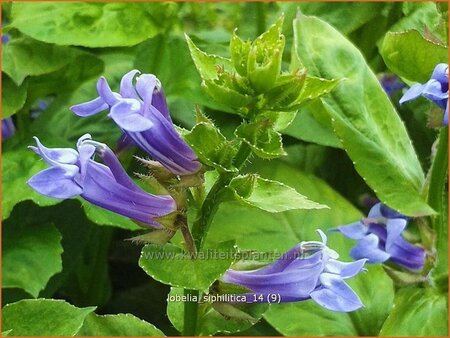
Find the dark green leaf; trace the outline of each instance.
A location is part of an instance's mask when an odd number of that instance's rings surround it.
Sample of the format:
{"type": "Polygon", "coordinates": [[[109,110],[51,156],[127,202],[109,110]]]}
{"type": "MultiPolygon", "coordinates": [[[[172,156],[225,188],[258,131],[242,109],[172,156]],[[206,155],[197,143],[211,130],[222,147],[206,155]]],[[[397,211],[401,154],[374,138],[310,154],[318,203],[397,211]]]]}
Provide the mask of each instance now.
{"type": "Polygon", "coordinates": [[[104,315],[97,315],[94,313],[90,313],[86,318],[81,329],[77,332],[77,336],[165,336],[161,331],[154,326],[130,314],[104,315]]]}
{"type": "Polygon", "coordinates": [[[19,86],[18,86],[7,76],[2,73],[2,118],[6,118],[14,114],[22,108],[25,103],[27,96],[27,84],[25,83],[19,86]]]}
{"type": "Polygon", "coordinates": [[[63,251],[61,244],[61,235],[53,224],[36,224],[18,223],[6,222],[2,228],[3,233],[2,260],[2,288],[20,288],[26,291],[34,297],[38,296],[40,291],[44,289],[47,283],[52,276],[62,270],[62,264],[61,255],[63,251]]]}
{"type": "Polygon", "coordinates": [[[61,68],[72,61],[75,55],[80,54],[75,49],[57,46],[45,43],[24,37],[18,39],[14,39],[2,47],[2,70],[10,76],[17,85],[21,85],[24,79],[28,76],[40,75],[53,72],[61,68]]]}
{"type": "Polygon", "coordinates": [[[2,311],[2,330],[12,330],[9,335],[12,336],[74,336],[82,326],[87,315],[95,310],[95,307],[77,308],[61,300],[45,299],[38,299],[34,300],[23,300],[16,303],[9,304],[4,307],[2,311]]]}

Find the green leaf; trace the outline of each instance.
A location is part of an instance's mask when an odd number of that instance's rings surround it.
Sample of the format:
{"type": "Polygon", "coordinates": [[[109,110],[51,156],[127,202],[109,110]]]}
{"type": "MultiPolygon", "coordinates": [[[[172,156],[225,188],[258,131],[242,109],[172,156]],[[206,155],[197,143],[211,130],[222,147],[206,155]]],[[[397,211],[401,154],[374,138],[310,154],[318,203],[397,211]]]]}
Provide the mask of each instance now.
{"type": "Polygon", "coordinates": [[[241,124],[235,131],[235,136],[248,144],[256,155],[262,158],[270,159],[286,155],[286,154],[283,148],[281,134],[272,129],[271,125],[273,122],[268,118],[263,116],[261,120],[249,123],[241,124]]]}
{"type": "Polygon", "coordinates": [[[312,300],[307,301],[272,305],[269,310],[264,314],[264,318],[280,333],[285,336],[357,336],[358,334],[350,318],[346,313],[342,313],[330,311],[317,305],[312,300]],[[301,318],[301,320],[293,320],[293,318],[301,318]]]}
{"type": "Polygon", "coordinates": [[[2,219],[8,218],[15,204],[27,200],[33,200],[37,205],[44,206],[53,205],[61,202],[61,200],[49,198],[39,194],[29,187],[25,182],[38,172],[49,167],[46,163],[38,158],[32,151],[23,149],[4,153],[2,157],[2,219]]]}
{"type": "MultiPolygon", "coordinates": [[[[265,161],[256,159],[247,169],[256,172],[263,177],[269,177],[293,188],[299,193],[329,206],[329,209],[294,210],[278,213],[269,213],[253,208],[244,207],[236,202],[228,202],[222,203],[211,225],[206,241],[212,247],[224,240],[235,240],[238,247],[243,250],[279,251],[284,252],[303,240],[312,240],[319,237],[314,230],[318,228],[323,230],[352,222],[361,218],[362,214],[346,200],[322,180],[312,175],[308,175],[280,160],[265,161]]],[[[345,242],[352,246],[354,242],[332,232],[329,237],[329,243],[332,248],[345,242]]],[[[339,253],[345,255],[345,251],[339,253]]]]}
{"type": "Polygon", "coordinates": [[[215,55],[206,53],[200,50],[193,42],[188,35],[185,35],[186,40],[190,50],[191,56],[198,71],[200,75],[203,80],[213,80],[218,77],[218,73],[221,69],[226,72],[230,72],[232,70],[231,61],[228,59],[215,55]]]}
{"type": "Polygon", "coordinates": [[[150,244],[145,246],[142,250],[139,265],[148,275],[161,282],[169,285],[199,290],[205,290],[229,268],[235,258],[236,249],[233,241],[228,241],[219,244],[213,248],[205,249],[199,252],[194,260],[187,252],[169,243],[164,246],[150,244]]]}
{"type": "Polygon", "coordinates": [[[3,233],[2,264],[2,288],[21,288],[30,294],[34,297],[38,297],[40,291],[43,290],[51,277],[62,270],[62,264],[61,255],[63,251],[61,244],[61,235],[57,229],[53,224],[31,224],[23,222],[19,223],[5,222],[2,228],[3,233]]]}
{"type": "Polygon", "coordinates": [[[338,138],[335,134],[328,118],[327,113],[321,101],[320,100],[316,100],[303,106],[287,129],[284,130],[283,133],[301,140],[335,148],[343,148],[338,138]]]}
{"type": "Polygon", "coordinates": [[[16,39],[12,39],[8,44],[3,45],[2,52],[2,59],[3,61],[2,70],[10,76],[17,85],[21,85],[24,79],[28,76],[40,75],[53,72],[61,68],[71,62],[77,53],[75,49],[53,45],[34,40],[26,37],[16,39]]]}
{"type": "Polygon", "coordinates": [[[295,42],[294,52],[312,75],[325,78],[346,79],[331,93],[321,99],[332,120],[335,131],[347,153],[353,161],[356,169],[374,191],[382,202],[406,215],[419,216],[433,214],[434,210],[426,204],[420,192],[424,181],[424,176],[419,161],[403,124],[389,99],[357,48],[336,30],[326,23],[314,17],[299,16],[294,22],[295,42]]]}
{"type": "Polygon", "coordinates": [[[229,172],[234,172],[237,170],[232,163],[234,157],[237,151],[233,146],[212,123],[204,122],[200,122],[189,132],[184,135],[184,138],[193,149],[204,164],[214,167],[220,171],[229,172]]]}
{"type": "Polygon", "coordinates": [[[130,219],[124,216],[122,216],[111,211],[103,209],[99,207],[93,205],[83,200],[79,200],[81,202],[87,217],[93,222],[99,225],[103,225],[116,227],[132,231],[137,230],[142,230],[142,227],[139,226],[130,219]]]}
{"type": "Polygon", "coordinates": [[[417,30],[409,30],[411,31],[396,33],[388,32],[383,41],[380,52],[386,64],[392,72],[408,80],[423,83],[429,80],[434,69],[438,63],[448,63],[448,50],[445,46],[426,39],[417,30]]]}
{"type": "Polygon", "coordinates": [[[381,329],[380,336],[448,336],[448,315],[447,294],[440,294],[436,293],[430,288],[425,289],[415,288],[406,288],[400,290],[397,295],[395,301],[395,306],[381,329]]]}
{"type": "Polygon", "coordinates": [[[326,208],[326,206],[309,200],[308,198],[300,194],[294,189],[282,183],[262,178],[254,174],[248,174],[244,176],[239,176],[235,178],[230,182],[229,187],[232,192],[235,199],[242,204],[254,207],[270,212],[274,213],[298,209],[317,209],[326,208]]]}
{"type": "Polygon", "coordinates": [[[26,83],[19,86],[16,85],[9,77],[2,74],[2,119],[9,117],[14,114],[18,111],[24,106],[27,96],[27,85],[26,83]]]}
{"type": "Polygon", "coordinates": [[[78,2],[74,3],[14,3],[12,7],[12,27],[16,28],[25,34],[37,40],[60,45],[75,45],[91,47],[133,46],[157,34],[159,29],[151,17],[144,9],[145,4],[133,3],[89,3],[78,2]]]}
{"type": "Polygon", "coordinates": [[[236,28],[230,40],[230,53],[232,66],[235,68],[239,75],[243,76],[247,76],[247,68],[248,56],[250,49],[251,45],[251,41],[243,41],[236,33],[237,29],[236,28]]]}
{"type": "Polygon", "coordinates": [[[295,107],[299,107],[304,105],[304,104],[309,102],[322,96],[329,93],[339,84],[340,80],[333,80],[335,79],[329,80],[315,77],[311,76],[307,76],[303,87],[301,92],[299,96],[291,105],[295,107]]]}
{"type": "Polygon", "coordinates": [[[45,299],[38,299],[34,300],[24,300],[14,303],[6,305],[2,311],[2,330],[12,330],[9,336],[74,336],[81,327],[87,315],[95,310],[95,307],[77,308],[61,300],[45,299]]]}
{"type": "Polygon", "coordinates": [[[130,314],[104,315],[97,315],[94,313],[90,313],[86,318],[81,329],[77,332],[77,336],[165,336],[161,331],[151,324],[130,314]]]}
{"type": "MultiPolygon", "coordinates": [[[[200,336],[209,336],[220,332],[223,333],[236,333],[247,329],[253,325],[255,321],[259,320],[264,312],[267,310],[267,304],[237,305],[238,308],[248,316],[253,318],[252,321],[242,319],[230,318],[226,318],[211,307],[211,303],[199,303],[199,310],[196,334],[200,336]]],[[[177,330],[181,332],[183,331],[184,324],[183,320],[184,312],[184,306],[183,302],[177,301],[168,301],[167,314],[170,320],[177,330]]],[[[183,289],[179,288],[172,288],[170,292],[169,297],[183,296],[183,289]]]]}

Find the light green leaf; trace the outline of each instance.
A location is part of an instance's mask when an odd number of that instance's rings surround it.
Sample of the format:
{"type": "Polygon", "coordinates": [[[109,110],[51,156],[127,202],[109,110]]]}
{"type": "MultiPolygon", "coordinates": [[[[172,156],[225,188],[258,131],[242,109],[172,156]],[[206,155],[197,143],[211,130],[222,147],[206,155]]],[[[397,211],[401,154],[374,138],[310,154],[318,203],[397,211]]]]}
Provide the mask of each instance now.
{"type": "Polygon", "coordinates": [[[15,204],[27,200],[33,200],[37,205],[44,206],[53,205],[61,202],[61,200],[49,198],[39,194],[29,187],[25,182],[38,172],[49,167],[46,163],[40,159],[30,150],[23,149],[4,153],[2,157],[2,219],[8,218],[15,204]]]}
{"type": "Polygon", "coordinates": [[[448,49],[444,46],[426,39],[416,29],[404,32],[396,33],[388,32],[383,41],[380,52],[386,64],[392,72],[408,80],[423,83],[429,80],[434,69],[438,63],[448,63],[448,49]]]}
{"type": "Polygon", "coordinates": [[[5,222],[2,228],[3,233],[2,264],[2,288],[21,288],[30,294],[34,297],[38,297],[40,291],[44,289],[47,283],[51,277],[62,270],[62,264],[61,255],[63,251],[61,244],[61,235],[57,229],[53,224],[33,224],[5,222]]]}
{"type": "Polygon", "coordinates": [[[183,135],[184,138],[193,149],[204,164],[214,167],[221,171],[228,172],[234,172],[237,170],[232,163],[234,157],[237,151],[233,146],[212,123],[204,122],[200,122],[189,132],[183,135]]]}
{"type": "Polygon", "coordinates": [[[47,299],[37,299],[35,300],[24,300],[14,303],[6,305],[2,310],[2,330],[12,330],[9,335],[12,336],[74,336],[81,327],[87,315],[95,310],[95,307],[77,308],[61,300],[47,299]]]}
{"type": "Polygon", "coordinates": [[[310,300],[308,301],[280,304],[275,304],[264,314],[264,318],[280,333],[285,336],[357,336],[358,334],[349,316],[345,313],[333,312],[321,307],[310,300]],[[293,318],[301,318],[301,320],[293,320],[293,318]]]}
{"type": "Polygon", "coordinates": [[[61,68],[72,61],[78,53],[75,49],[48,44],[28,38],[24,37],[17,39],[13,39],[7,44],[3,45],[2,52],[2,70],[12,78],[19,87],[27,76],[40,75],[53,72],[61,68]]]}
{"type": "Polygon", "coordinates": [[[208,54],[200,50],[187,35],[185,35],[187,43],[189,47],[190,53],[196,67],[200,75],[203,80],[215,80],[218,76],[218,71],[221,69],[226,72],[230,72],[232,69],[231,61],[230,60],[216,55],[208,54]]]}
{"type": "Polygon", "coordinates": [[[46,3],[13,3],[11,13],[12,19],[11,26],[15,28],[37,40],[60,45],[76,45],[90,47],[133,46],[157,34],[159,30],[152,18],[144,9],[145,4],[133,3],[88,3],[84,2],[64,3],[46,3]]]}
{"type": "Polygon", "coordinates": [[[319,19],[312,17],[299,16],[294,22],[295,44],[293,51],[312,75],[325,78],[346,79],[331,93],[321,99],[332,120],[335,131],[347,153],[353,161],[356,169],[374,191],[382,202],[406,215],[417,216],[433,214],[434,212],[425,202],[420,192],[424,181],[424,175],[419,161],[403,124],[389,99],[357,48],[334,28],[319,19]]]}
{"type": "Polygon", "coordinates": [[[448,336],[448,315],[447,294],[438,294],[430,288],[425,289],[415,288],[408,288],[400,290],[396,296],[395,305],[392,311],[381,329],[380,336],[448,336]]]}
{"type": "Polygon", "coordinates": [[[27,83],[18,86],[7,76],[2,74],[2,118],[7,118],[14,114],[18,111],[24,106],[27,96],[27,83]]]}
{"type": "Polygon", "coordinates": [[[302,107],[296,117],[286,130],[284,130],[283,133],[301,140],[335,148],[343,148],[338,138],[335,134],[328,118],[328,115],[321,101],[319,100],[315,100],[302,107]]]}
{"type": "Polygon", "coordinates": [[[264,116],[261,120],[249,123],[241,124],[235,131],[235,136],[248,144],[256,155],[262,158],[270,159],[286,155],[286,154],[283,148],[281,134],[274,130],[270,125],[274,123],[268,118],[264,116]]]}
{"type": "Polygon", "coordinates": [[[212,249],[208,249],[198,252],[197,256],[194,260],[187,252],[171,244],[167,244],[163,246],[150,244],[145,246],[142,250],[139,265],[145,272],[156,280],[169,285],[199,290],[205,290],[228,269],[234,260],[236,249],[233,241],[228,241],[219,244],[212,249]]]}
{"type": "MultiPolygon", "coordinates": [[[[198,319],[196,333],[196,335],[203,336],[209,336],[220,332],[223,333],[236,333],[247,329],[253,325],[256,321],[260,319],[262,315],[267,309],[268,305],[266,304],[238,305],[236,306],[248,316],[253,318],[252,321],[241,319],[226,318],[211,307],[210,303],[207,302],[199,304],[198,319]]],[[[167,310],[167,314],[170,320],[177,330],[181,332],[183,331],[184,324],[183,320],[184,312],[184,304],[180,301],[170,301],[170,297],[179,297],[183,296],[183,289],[179,288],[171,288],[167,310]]]]}
{"type": "Polygon", "coordinates": [[[235,199],[242,204],[255,207],[266,211],[274,213],[298,209],[319,209],[326,208],[326,206],[312,201],[300,194],[294,189],[282,183],[262,178],[254,174],[248,174],[244,176],[239,176],[235,178],[230,182],[229,187],[232,192],[235,199]]]}
{"type": "Polygon", "coordinates": [[[77,336],[165,336],[162,332],[153,325],[130,314],[104,315],[97,315],[94,313],[90,313],[86,318],[81,329],[77,332],[77,336]]]}

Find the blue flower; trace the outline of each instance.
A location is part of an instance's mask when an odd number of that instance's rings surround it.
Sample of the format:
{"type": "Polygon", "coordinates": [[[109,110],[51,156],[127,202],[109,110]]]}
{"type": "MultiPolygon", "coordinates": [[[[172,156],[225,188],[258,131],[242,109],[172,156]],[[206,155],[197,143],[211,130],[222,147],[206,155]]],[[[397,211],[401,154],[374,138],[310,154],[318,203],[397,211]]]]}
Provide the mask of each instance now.
{"type": "Polygon", "coordinates": [[[400,100],[400,104],[415,99],[420,96],[423,96],[437,104],[441,109],[445,110],[443,121],[443,125],[448,125],[448,64],[441,63],[436,66],[433,72],[430,80],[424,84],[415,84],[404,94],[400,100]]]}
{"type": "Polygon", "coordinates": [[[43,195],[54,198],[67,199],[78,195],[93,204],[138,221],[152,227],[159,228],[163,227],[153,219],[166,215],[176,210],[176,204],[171,196],[158,196],[147,193],[135,184],[125,171],[110,148],[104,144],[91,140],[91,135],[87,134],[79,138],[77,145],[77,151],[69,148],[57,148],[49,149],[42,145],[39,139],[35,137],[37,147],[29,146],[33,151],[44,159],[50,167],[36,174],[27,182],[34,190],[43,195]],[[93,160],[94,155],[98,155],[103,160],[104,165],[93,160]]]}
{"type": "Polygon", "coordinates": [[[408,218],[383,204],[379,203],[372,207],[367,217],[358,222],[338,227],[336,230],[340,232],[347,237],[359,241],[349,254],[355,259],[367,258],[369,263],[382,263],[388,261],[395,263],[409,270],[422,270],[425,260],[425,253],[424,249],[408,242],[402,237],[402,233],[406,227],[408,222],[408,218]]]}
{"type": "Polygon", "coordinates": [[[132,83],[135,75],[140,74],[138,70],[132,70],[123,76],[120,86],[120,94],[112,92],[105,78],[101,77],[96,84],[99,97],[91,101],[73,106],[71,109],[76,115],[84,117],[93,115],[105,110],[109,109],[109,115],[116,123],[134,142],[171,172],[177,175],[189,175],[198,171],[201,166],[195,153],[181,138],[174,126],[170,117],[165,97],[158,79],[153,74],[143,74],[137,77],[135,88],[132,83]]]}
{"type": "Polygon", "coordinates": [[[311,299],[325,308],[333,311],[348,312],[356,310],[363,306],[359,297],[344,280],[353,277],[362,271],[366,260],[362,259],[355,262],[345,263],[337,260],[339,256],[334,250],[329,249],[326,245],[327,238],[323,232],[318,229],[322,242],[311,241],[307,242],[302,242],[284,254],[275,262],[265,267],[255,270],[247,271],[227,270],[221,279],[225,282],[241,285],[266,298],[269,295],[280,295],[280,302],[293,302],[311,299]]]}
{"type": "Polygon", "coordinates": [[[11,117],[7,117],[9,118],[2,119],[2,140],[5,140],[13,136],[16,130],[12,119],[11,117]]]}

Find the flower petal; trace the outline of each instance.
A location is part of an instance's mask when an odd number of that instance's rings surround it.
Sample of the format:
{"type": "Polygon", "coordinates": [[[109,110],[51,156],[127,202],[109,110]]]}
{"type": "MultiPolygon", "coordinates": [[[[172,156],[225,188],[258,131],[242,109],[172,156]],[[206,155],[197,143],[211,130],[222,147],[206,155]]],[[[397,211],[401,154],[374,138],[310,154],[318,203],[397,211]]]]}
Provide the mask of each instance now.
{"type": "Polygon", "coordinates": [[[27,183],[29,186],[39,193],[48,197],[56,198],[61,199],[65,199],[73,197],[79,195],[83,192],[83,189],[73,181],[73,178],[67,176],[66,172],[63,168],[57,167],[52,167],[42,171],[30,178],[27,183]]]}
{"type": "Polygon", "coordinates": [[[402,104],[405,102],[415,99],[421,95],[425,86],[426,85],[418,84],[420,83],[413,85],[412,87],[407,90],[400,100],[399,103],[402,104]]]}
{"type": "Polygon", "coordinates": [[[47,163],[51,165],[70,164],[75,164],[78,160],[78,153],[74,149],[66,148],[48,148],[43,145],[37,137],[34,137],[35,141],[36,141],[37,147],[28,147],[31,149],[43,158],[47,163]]]}
{"type": "Polygon", "coordinates": [[[351,224],[338,227],[339,228],[330,229],[330,231],[338,231],[342,233],[345,236],[351,239],[357,240],[361,239],[367,235],[367,226],[363,224],[363,223],[359,221],[351,224]]]}
{"type": "Polygon", "coordinates": [[[364,306],[357,294],[339,277],[332,274],[324,273],[320,277],[320,281],[324,287],[316,290],[311,293],[311,298],[320,305],[325,308],[333,311],[344,312],[354,311],[364,306]]]}
{"type": "Polygon", "coordinates": [[[425,97],[435,102],[440,101],[446,99],[448,99],[448,91],[443,92],[441,83],[435,80],[429,80],[425,85],[422,94],[425,97]]]}
{"type": "Polygon", "coordinates": [[[379,248],[379,238],[374,234],[369,234],[358,242],[355,247],[352,248],[350,252],[350,256],[356,260],[361,259],[367,258],[369,263],[380,263],[385,261],[390,258],[389,254],[379,248]]]}
{"type": "Polygon", "coordinates": [[[144,102],[144,106],[148,109],[148,106],[152,104],[152,100],[153,94],[154,91],[158,81],[156,77],[152,74],[142,74],[137,78],[136,85],[136,90],[137,92],[144,102]]]}
{"type": "Polygon", "coordinates": [[[448,85],[448,65],[444,63],[441,63],[436,66],[432,74],[431,79],[433,79],[438,81],[441,83],[447,83],[448,85]]]}
{"type": "Polygon", "coordinates": [[[354,262],[341,262],[336,260],[330,259],[325,267],[325,271],[334,274],[339,275],[342,279],[350,278],[356,275],[364,269],[364,265],[368,259],[361,259],[354,262]]]}
{"type": "Polygon", "coordinates": [[[112,106],[110,112],[109,116],[123,129],[130,132],[141,132],[152,128],[153,124],[149,119],[141,115],[141,104],[138,100],[130,99],[123,99],[116,104],[112,106]]]}
{"type": "Polygon", "coordinates": [[[172,122],[168,108],[166,98],[165,96],[162,88],[156,88],[153,93],[152,102],[152,106],[156,108],[169,122],[172,122]]]}
{"type": "Polygon", "coordinates": [[[124,98],[130,98],[134,99],[139,100],[139,97],[133,85],[133,80],[135,75],[140,73],[138,70],[134,69],[129,72],[122,77],[120,85],[120,95],[124,98]]]}
{"type": "Polygon", "coordinates": [[[97,114],[98,113],[105,110],[109,107],[107,103],[100,97],[96,98],[96,99],[70,107],[69,109],[77,115],[77,116],[86,117],[97,114]]]}
{"type": "Polygon", "coordinates": [[[385,246],[385,250],[388,252],[394,243],[400,238],[402,233],[406,227],[407,223],[408,222],[404,219],[396,218],[398,219],[391,219],[387,220],[386,225],[387,233],[385,246]]]}
{"type": "Polygon", "coordinates": [[[103,100],[106,103],[110,106],[112,106],[118,101],[119,97],[119,95],[112,92],[112,91],[108,84],[106,79],[105,79],[102,75],[97,82],[97,90],[99,95],[103,100]]]}
{"type": "Polygon", "coordinates": [[[378,203],[374,205],[370,210],[367,217],[370,218],[375,218],[384,217],[382,213],[382,203],[378,203]]]}

